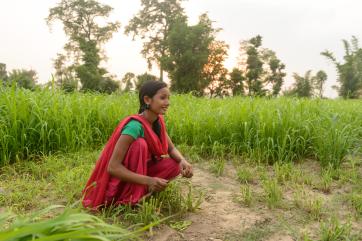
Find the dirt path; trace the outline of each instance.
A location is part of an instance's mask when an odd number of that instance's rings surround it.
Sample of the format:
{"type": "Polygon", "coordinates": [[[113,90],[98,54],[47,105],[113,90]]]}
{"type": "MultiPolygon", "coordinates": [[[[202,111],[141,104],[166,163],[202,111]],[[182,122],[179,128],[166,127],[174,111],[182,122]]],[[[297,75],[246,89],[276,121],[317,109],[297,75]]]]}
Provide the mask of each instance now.
{"type": "Polygon", "coordinates": [[[267,215],[261,215],[262,210],[256,212],[251,209],[245,207],[232,200],[236,193],[240,192],[239,185],[236,181],[231,178],[226,176],[222,177],[216,177],[207,171],[196,166],[194,169],[194,176],[192,179],[193,186],[206,190],[206,197],[199,210],[195,213],[190,214],[183,220],[188,220],[193,223],[181,233],[165,225],[160,228],[153,237],[148,240],[153,241],[184,240],[237,240],[237,238],[227,238],[227,236],[238,234],[258,223],[264,222],[268,219],[267,215]]]}
{"type": "MultiPolygon", "coordinates": [[[[259,179],[263,172],[254,168],[253,173],[258,181],[251,183],[253,202],[251,207],[247,207],[238,200],[241,194],[241,185],[237,180],[235,167],[230,163],[226,164],[223,175],[218,177],[211,173],[207,164],[203,162],[194,164],[194,175],[191,182],[195,189],[202,189],[206,194],[205,198],[198,211],[194,213],[189,213],[181,220],[188,222],[188,227],[182,231],[178,231],[164,224],[155,230],[154,235],[147,240],[152,241],[224,241],[285,241],[300,240],[305,233],[313,240],[320,238],[320,222],[330,222],[330,217],[337,216],[345,223],[356,214],[353,207],[346,200],[346,193],[351,192],[352,184],[339,181],[334,182],[330,193],[321,192],[319,185],[322,180],[318,166],[315,162],[304,162],[299,166],[294,166],[298,170],[303,170],[308,173],[312,183],[303,186],[308,195],[304,197],[306,201],[303,207],[296,207],[294,202],[299,200],[294,195],[296,186],[291,182],[286,183],[281,186],[283,191],[282,205],[274,209],[269,209],[264,199],[265,193],[259,179]],[[321,220],[317,220],[311,216],[313,210],[318,210],[321,220]],[[311,200],[316,200],[320,200],[320,206],[312,205],[311,200]]],[[[354,235],[362,234],[361,221],[357,219],[351,222],[354,235]]],[[[265,170],[268,176],[275,175],[275,171],[267,166],[265,170]]]]}

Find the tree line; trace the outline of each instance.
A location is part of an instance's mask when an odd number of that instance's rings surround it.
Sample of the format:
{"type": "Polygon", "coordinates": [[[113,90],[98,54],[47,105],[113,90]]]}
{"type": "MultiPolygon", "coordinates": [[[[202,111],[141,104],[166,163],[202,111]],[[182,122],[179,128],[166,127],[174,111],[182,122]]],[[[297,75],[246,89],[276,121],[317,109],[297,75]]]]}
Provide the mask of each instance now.
{"type": "MultiPolygon", "coordinates": [[[[148,70],[157,65],[160,71],[157,77],[146,72],[142,74],[128,73],[119,81],[104,68],[100,66],[101,62],[108,60],[103,46],[120,28],[120,23],[107,21],[113,8],[107,4],[102,4],[95,0],[61,0],[56,6],[50,9],[46,22],[50,28],[58,20],[62,23],[67,40],[62,52],[58,53],[54,61],[54,67],[53,84],[67,91],[94,91],[110,93],[116,91],[130,91],[137,90],[141,84],[148,80],[157,80],[164,81],[166,72],[169,78],[171,90],[178,93],[192,93],[197,96],[219,97],[240,95],[251,96],[276,96],[283,95],[305,97],[322,97],[324,86],[328,76],[322,69],[314,74],[310,69],[303,75],[294,72],[293,77],[295,81],[292,87],[282,92],[284,82],[286,65],[279,59],[274,51],[263,46],[263,38],[259,35],[240,42],[238,64],[230,71],[224,66],[224,62],[228,55],[229,46],[226,42],[216,38],[216,34],[223,29],[213,27],[212,21],[206,13],[199,16],[198,24],[190,25],[182,5],[183,0],[141,0],[141,8],[133,17],[124,28],[124,34],[136,41],[142,41],[143,45],[141,52],[142,56],[147,60],[148,70]]],[[[342,62],[338,61],[330,50],[320,53],[335,65],[338,75],[338,85],[334,87],[342,98],[358,98],[362,96],[362,50],[359,46],[357,37],[353,37],[350,42],[343,40],[345,55],[342,62]]],[[[35,70],[14,70],[8,73],[5,64],[0,64],[0,79],[5,85],[16,84],[22,88],[35,89],[37,79],[35,70]]]]}

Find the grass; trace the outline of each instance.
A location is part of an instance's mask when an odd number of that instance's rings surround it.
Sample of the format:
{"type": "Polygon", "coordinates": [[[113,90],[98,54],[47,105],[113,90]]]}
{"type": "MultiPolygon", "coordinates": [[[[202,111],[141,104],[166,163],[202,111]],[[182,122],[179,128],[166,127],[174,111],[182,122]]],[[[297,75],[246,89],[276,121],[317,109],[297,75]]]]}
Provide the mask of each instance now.
{"type": "Polygon", "coordinates": [[[351,194],[350,193],[349,198],[350,202],[352,206],[355,210],[358,217],[362,218],[362,193],[359,193],[355,192],[351,194]]]}
{"type": "Polygon", "coordinates": [[[253,171],[246,167],[238,167],[237,170],[237,178],[240,183],[244,184],[248,183],[252,183],[254,180],[255,179],[253,171]]]}
{"type": "Polygon", "coordinates": [[[162,202],[158,199],[152,196],[147,200],[146,201],[144,198],[142,202],[138,204],[138,206],[137,210],[128,212],[127,211],[124,215],[124,219],[131,222],[131,223],[145,225],[155,222],[159,221],[161,216],[161,214],[162,202]]]}
{"type": "Polygon", "coordinates": [[[321,126],[319,125],[315,126],[315,132],[320,133],[320,134],[316,136],[314,148],[315,149],[314,153],[318,160],[321,162],[322,166],[327,167],[331,164],[333,168],[338,168],[344,160],[352,146],[358,141],[359,136],[358,132],[359,132],[362,126],[355,126],[356,130],[352,128],[353,123],[346,123],[342,124],[344,118],[339,114],[334,114],[325,122],[326,126],[321,126]]]}
{"type": "Polygon", "coordinates": [[[312,219],[316,220],[320,220],[322,216],[323,208],[323,200],[319,198],[314,198],[306,201],[305,209],[309,214],[312,219]]]}
{"type": "MultiPolygon", "coordinates": [[[[78,202],[81,197],[81,192],[88,178],[88,176],[100,151],[79,151],[81,152],[70,154],[62,154],[45,157],[37,162],[21,162],[4,167],[0,171],[1,175],[0,182],[0,187],[4,188],[0,194],[0,206],[4,207],[16,213],[26,213],[38,209],[44,208],[51,203],[55,203],[68,206],[78,202]]],[[[194,189],[188,181],[176,180],[170,183],[165,191],[155,194],[138,205],[136,209],[129,208],[128,206],[122,206],[105,209],[100,213],[100,217],[113,223],[122,223],[119,218],[130,224],[142,224],[147,225],[151,223],[159,221],[175,214],[179,215],[189,212],[193,212],[197,210],[203,200],[204,193],[194,189]]]]}
{"type": "Polygon", "coordinates": [[[297,186],[295,192],[293,194],[293,203],[295,207],[299,208],[303,208],[304,204],[304,201],[307,195],[306,192],[305,188],[302,186],[297,186]]]}
{"type": "Polygon", "coordinates": [[[199,190],[194,189],[189,181],[184,181],[178,180],[180,181],[175,181],[170,183],[166,190],[162,192],[156,194],[156,198],[162,202],[162,209],[167,215],[171,215],[176,213],[181,214],[188,212],[195,212],[200,206],[203,200],[205,193],[199,190]]]}
{"type": "Polygon", "coordinates": [[[358,161],[356,157],[352,157],[348,162],[344,163],[345,164],[342,169],[341,167],[340,173],[340,177],[344,183],[347,183],[358,184],[360,180],[362,177],[359,175],[358,170],[358,161]]]}
{"type": "Polygon", "coordinates": [[[324,192],[325,193],[330,193],[332,188],[332,183],[334,179],[339,179],[340,177],[340,168],[335,168],[331,165],[330,165],[327,167],[322,169],[321,175],[321,179],[319,183],[319,184],[316,185],[316,188],[324,192]]]}
{"type": "Polygon", "coordinates": [[[64,152],[75,151],[81,148],[99,148],[106,140],[120,119],[134,108],[136,108],[135,103],[125,96],[121,97],[113,95],[79,94],[81,93],[67,94],[57,91],[37,91],[33,92],[21,89],[0,89],[0,164],[3,165],[9,163],[9,161],[24,160],[41,155],[47,155],[59,151],[64,152]],[[122,108],[118,107],[123,104],[122,108]]]}
{"type": "Polygon", "coordinates": [[[252,190],[250,186],[251,185],[244,185],[242,186],[241,187],[241,200],[243,204],[249,207],[252,205],[254,199],[253,196],[252,190]]]}
{"type": "Polygon", "coordinates": [[[352,236],[351,233],[351,228],[352,228],[350,223],[346,223],[342,224],[339,222],[337,218],[332,218],[326,222],[323,222],[320,229],[321,235],[320,241],[334,241],[351,240],[355,240],[357,241],[357,238],[352,236]]]}
{"type": "Polygon", "coordinates": [[[213,173],[217,176],[222,176],[224,172],[225,166],[225,159],[219,158],[215,159],[211,162],[211,164],[210,169],[212,173],[213,173]]]}
{"type": "Polygon", "coordinates": [[[185,221],[174,221],[170,223],[170,227],[178,231],[182,231],[184,230],[192,224],[192,221],[188,220],[183,220],[185,221]]]}
{"type": "Polygon", "coordinates": [[[253,227],[249,228],[244,232],[240,235],[234,239],[235,238],[231,237],[225,240],[237,240],[250,241],[265,240],[265,239],[273,234],[273,228],[271,222],[271,220],[267,219],[256,223],[253,227]]]}
{"type": "Polygon", "coordinates": [[[265,198],[265,200],[269,208],[272,208],[279,207],[281,203],[283,196],[282,190],[278,183],[276,179],[272,178],[274,179],[268,179],[263,181],[263,187],[265,198]]]}
{"type": "Polygon", "coordinates": [[[328,193],[332,192],[331,191],[331,187],[333,179],[331,175],[328,171],[325,171],[322,175],[322,179],[320,184],[320,188],[323,192],[328,193]]]}
{"type": "Polygon", "coordinates": [[[181,181],[172,181],[163,192],[156,193],[144,199],[134,207],[128,205],[116,206],[111,206],[103,210],[101,216],[105,219],[109,220],[112,223],[121,223],[133,227],[148,227],[151,234],[153,233],[152,228],[162,222],[167,223],[171,226],[173,225],[175,229],[180,228],[178,229],[186,228],[188,225],[181,220],[179,220],[182,216],[188,212],[195,212],[199,207],[203,200],[204,194],[201,192],[194,190],[189,183],[186,183],[187,188],[182,191],[181,181]]]}
{"type": "Polygon", "coordinates": [[[3,228],[0,228],[0,241],[11,240],[47,240],[51,241],[60,240],[100,240],[104,241],[113,240],[135,240],[145,229],[150,228],[148,226],[131,231],[120,226],[107,224],[99,218],[93,215],[85,213],[75,209],[71,209],[67,208],[59,214],[49,213],[53,210],[63,206],[51,206],[43,210],[24,216],[13,215],[9,213],[2,214],[0,217],[0,223],[3,228]],[[43,218],[47,215],[51,215],[53,217],[43,218]]]}
{"type": "MultiPolygon", "coordinates": [[[[290,221],[302,210],[302,215],[297,219],[304,224],[311,222],[323,222],[319,232],[321,240],[344,240],[340,237],[349,237],[353,240],[353,231],[348,223],[343,224],[328,220],[332,207],[320,197],[337,195],[336,191],[347,191],[345,203],[357,218],[353,222],[358,224],[361,215],[360,160],[360,141],[362,137],[361,123],[362,119],[361,102],[352,100],[321,100],[282,98],[271,99],[238,97],[219,99],[196,98],[190,95],[175,95],[171,98],[172,106],[165,117],[168,133],[181,152],[193,162],[199,162],[203,159],[211,160],[210,169],[216,176],[226,176],[234,172],[225,172],[226,160],[241,159],[251,165],[243,169],[241,162],[235,164],[237,180],[241,183],[240,201],[251,210],[261,185],[263,201],[269,207],[272,214],[279,213],[273,208],[288,206],[288,196],[282,192],[299,184],[315,194],[314,187],[323,192],[309,197],[305,191],[295,192],[293,201],[297,210],[284,210],[290,221]],[[305,169],[297,164],[310,164],[306,161],[319,161],[323,171],[305,169]],[[342,185],[347,186],[346,190],[342,190],[342,185]]],[[[5,207],[15,213],[30,213],[34,210],[45,208],[52,202],[69,207],[80,199],[81,191],[107,138],[122,118],[138,110],[137,96],[133,94],[109,95],[73,93],[67,94],[57,91],[31,91],[16,89],[0,89],[0,206],[5,207]]],[[[121,227],[125,225],[132,227],[131,232],[152,223],[165,222],[171,227],[179,231],[185,230],[191,223],[181,218],[188,212],[194,212],[199,208],[205,194],[194,188],[190,183],[177,180],[170,183],[166,190],[146,199],[135,208],[120,206],[102,210],[96,217],[101,220],[101,225],[109,223],[121,227]]],[[[247,230],[242,236],[246,240],[258,240],[268,237],[271,231],[269,224],[259,224],[247,230]]],[[[78,211],[69,211],[68,218],[74,218],[78,211]]],[[[8,225],[18,218],[6,216],[8,225]]],[[[51,223],[55,215],[35,222],[47,220],[51,223]]],[[[261,203],[256,202],[257,210],[261,203]]],[[[33,220],[27,223],[33,225],[33,220]]]]}
{"type": "Polygon", "coordinates": [[[0,206],[9,207],[16,213],[28,211],[34,209],[45,208],[50,203],[56,203],[64,205],[72,204],[81,198],[81,192],[87,180],[100,151],[79,151],[81,152],[70,154],[61,154],[45,157],[36,162],[19,162],[12,165],[6,166],[0,169],[0,185],[4,190],[0,194],[0,206]]]}
{"type": "MultiPolygon", "coordinates": [[[[318,100],[287,98],[277,98],[273,99],[240,97],[217,99],[197,98],[190,95],[174,95],[171,99],[172,106],[165,117],[168,132],[174,143],[194,147],[192,156],[196,157],[207,154],[216,157],[228,155],[241,155],[256,162],[273,163],[279,161],[284,163],[314,157],[325,166],[330,163],[337,168],[354,149],[362,135],[361,121],[362,115],[360,111],[362,104],[357,100],[318,100]]],[[[83,148],[98,149],[102,147],[117,124],[123,117],[138,112],[137,94],[114,94],[110,95],[75,93],[68,94],[55,90],[31,91],[12,88],[0,88],[0,165],[4,166],[10,162],[23,161],[54,153],[75,151],[83,148]]]]}
{"type": "Polygon", "coordinates": [[[304,186],[298,186],[293,194],[293,203],[295,207],[302,210],[307,213],[309,217],[313,220],[321,220],[323,213],[323,207],[324,203],[322,199],[318,197],[314,197],[313,194],[308,194],[304,186]]]}
{"type": "MultiPolygon", "coordinates": [[[[322,222],[320,226],[319,235],[319,241],[359,241],[361,237],[357,234],[352,234],[352,228],[351,223],[346,222],[348,223],[341,224],[338,220],[338,219],[334,217],[325,222],[322,222]]],[[[306,234],[304,234],[300,240],[307,241],[317,240],[311,238],[306,234]]]]}
{"type": "MultiPolygon", "coordinates": [[[[92,166],[100,151],[82,151],[78,153],[66,154],[60,154],[43,158],[35,162],[19,162],[2,168],[0,185],[7,194],[12,193],[18,197],[0,194],[1,206],[12,207],[13,211],[20,213],[27,213],[32,210],[44,207],[52,203],[59,203],[69,206],[72,201],[78,200],[83,185],[77,186],[81,182],[85,182],[92,166]],[[63,196],[66,189],[70,191],[68,195],[63,196]],[[84,174],[78,170],[84,170],[84,174]],[[66,173],[70,174],[68,179],[66,173]],[[72,182],[77,184],[72,186],[72,182]],[[22,191],[17,193],[16,190],[22,191]]],[[[170,183],[165,191],[157,194],[145,200],[133,209],[127,206],[121,206],[106,210],[96,216],[104,222],[121,227],[127,227],[130,232],[137,230],[149,224],[163,222],[182,233],[191,223],[187,220],[183,220],[185,213],[197,210],[203,200],[203,194],[193,187],[188,180],[178,179],[170,183]]],[[[288,189],[288,185],[282,186],[276,175],[269,172],[273,168],[261,164],[255,167],[255,173],[261,174],[260,182],[254,183],[252,186],[248,183],[241,185],[239,199],[250,211],[262,208],[258,200],[259,195],[257,189],[260,184],[263,189],[263,201],[272,209],[267,212],[277,216],[281,215],[280,210],[273,207],[282,207],[289,204],[281,192],[282,187],[288,189]]],[[[294,209],[286,210],[282,212],[292,212],[295,216],[291,216],[288,220],[296,218],[299,220],[296,226],[306,223],[316,221],[328,224],[327,219],[332,207],[327,207],[318,197],[305,195],[300,195],[299,201],[301,213],[294,209]]],[[[266,226],[258,226],[254,229],[249,229],[231,240],[237,240],[241,237],[245,237],[245,240],[258,240],[266,238],[274,232],[266,226]]],[[[360,190],[358,184],[346,183],[353,187],[353,196],[349,195],[347,200],[353,209],[352,213],[356,213],[359,201],[360,190]]],[[[317,176],[320,172],[312,167],[308,167],[303,171],[317,176]]],[[[336,174],[330,174],[333,184],[341,180],[332,177],[336,174]]],[[[293,181],[294,172],[298,168],[294,165],[290,181],[293,181]]],[[[313,192],[312,187],[304,184],[304,188],[313,192]]],[[[334,195],[334,193],[322,194],[316,193],[322,195],[334,195]]],[[[344,223],[346,218],[340,217],[344,223]]],[[[321,236],[321,228],[318,235],[321,236]]],[[[355,168],[360,167],[357,163],[355,168]]]]}
{"type": "Polygon", "coordinates": [[[187,194],[184,199],[183,203],[184,207],[184,210],[188,212],[194,212],[199,209],[205,197],[206,193],[202,191],[199,190],[196,195],[198,196],[196,198],[195,193],[193,190],[192,184],[190,182],[188,185],[188,190],[187,194]]]}
{"type": "Polygon", "coordinates": [[[292,164],[293,163],[285,163],[277,162],[273,165],[275,176],[279,183],[283,184],[292,179],[294,168],[292,164]]]}
{"type": "MultiPolygon", "coordinates": [[[[72,237],[84,240],[130,240],[143,234],[147,229],[152,235],[152,228],[161,223],[182,222],[181,218],[188,212],[196,212],[204,199],[204,192],[192,187],[190,183],[181,179],[177,179],[170,182],[166,190],[144,199],[134,207],[127,205],[105,208],[93,216],[73,208],[80,206],[81,191],[100,151],[81,151],[73,154],[61,154],[45,157],[36,162],[20,162],[1,168],[0,187],[4,188],[0,191],[0,206],[16,214],[34,216],[34,210],[45,208],[51,203],[61,204],[65,206],[66,211],[58,217],[56,214],[46,216],[43,221],[38,218],[34,221],[29,220],[23,223],[21,216],[13,222],[14,224],[4,231],[4,236],[12,240],[27,240],[49,234],[45,240],[56,240],[56,236],[63,240],[72,237]],[[24,226],[15,226],[22,222],[24,226]],[[22,231],[32,229],[26,233],[22,231]],[[58,222],[60,218],[63,223],[58,222]]],[[[0,221],[12,223],[14,216],[1,216],[0,221]]],[[[0,240],[3,240],[3,233],[0,233],[0,240]]]]}
{"type": "Polygon", "coordinates": [[[290,181],[293,183],[299,184],[302,185],[307,185],[312,186],[313,184],[313,177],[309,174],[311,173],[304,172],[306,171],[299,169],[301,168],[294,167],[292,173],[290,181]]]}

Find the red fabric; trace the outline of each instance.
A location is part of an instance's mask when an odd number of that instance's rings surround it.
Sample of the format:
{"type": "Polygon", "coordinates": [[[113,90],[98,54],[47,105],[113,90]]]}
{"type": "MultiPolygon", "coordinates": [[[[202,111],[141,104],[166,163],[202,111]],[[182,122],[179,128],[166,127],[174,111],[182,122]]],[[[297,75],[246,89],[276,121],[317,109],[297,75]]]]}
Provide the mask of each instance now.
{"type": "Polygon", "coordinates": [[[122,163],[129,169],[140,174],[166,178],[179,173],[179,168],[177,163],[171,158],[162,158],[159,156],[167,154],[168,146],[166,134],[166,127],[164,121],[163,116],[159,114],[159,120],[161,128],[160,135],[160,139],[153,130],[151,124],[143,117],[139,115],[132,115],[123,119],[116,128],[106,144],[86,185],[83,191],[84,196],[82,203],[84,207],[98,208],[103,205],[112,198],[115,198],[118,203],[135,203],[144,195],[147,190],[146,186],[130,183],[124,183],[110,175],[107,171],[108,164],[113,152],[116,143],[121,133],[122,128],[133,118],[141,122],[144,130],[144,138],[139,138],[132,143],[122,163]],[[155,155],[160,161],[152,165],[153,162],[147,163],[150,158],[151,154],[155,155]]]}
{"type": "MultiPolygon", "coordinates": [[[[179,164],[171,158],[164,158],[158,161],[151,161],[148,155],[147,143],[143,138],[139,138],[131,144],[122,164],[130,170],[139,174],[163,178],[169,180],[177,176],[180,172],[179,164]]],[[[115,177],[111,177],[106,189],[105,200],[105,204],[136,204],[147,192],[147,186],[131,183],[123,182],[115,177]]]]}

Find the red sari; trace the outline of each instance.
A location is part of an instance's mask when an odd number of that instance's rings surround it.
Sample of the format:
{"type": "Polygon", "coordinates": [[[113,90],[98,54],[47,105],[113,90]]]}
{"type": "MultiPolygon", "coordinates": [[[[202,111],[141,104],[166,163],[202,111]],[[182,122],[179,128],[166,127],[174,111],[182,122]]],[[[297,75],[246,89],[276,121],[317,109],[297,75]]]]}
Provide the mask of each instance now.
{"type": "Polygon", "coordinates": [[[166,128],[163,116],[159,114],[160,132],[160,139],[154,132],[150,123],[140,115],[132,115],[123,119],[115,129],[105,146],[88,181],[83,191],[84,198],[82,202],[83,206],[95,209],[108,204],[136,204],[147,192],[147,186],[133,183],[123,182],[117,178],[110,175],[107,171],[108,164],[113,152],[115,146],[120,136],[122,128],[132,119],[140,121],[144,130],[144,138],[137,138],[130,146],[122,163],[125,167],[134,172],[143,175],[163,178],[169,180],[177,176],[180,172],[179,164],[173,159],[169,157],[166,158],[161,156],[167,154],[168,146],[166,132],[166,128]],[[155,160],[151,160],[151,155],[155,155],[155,160]]]}

